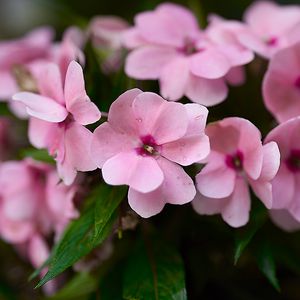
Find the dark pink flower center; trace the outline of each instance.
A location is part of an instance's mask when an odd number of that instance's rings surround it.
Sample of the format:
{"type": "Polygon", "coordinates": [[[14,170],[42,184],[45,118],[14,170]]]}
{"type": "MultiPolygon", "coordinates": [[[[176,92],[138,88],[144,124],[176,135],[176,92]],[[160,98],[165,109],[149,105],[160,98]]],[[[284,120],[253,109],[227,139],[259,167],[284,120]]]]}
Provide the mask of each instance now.
{"type": "Polygon", "coordinates": [[[159,153],[158,150],[158,146],[155,141],[153,137],[151,135],[147,135],[140,138],[141,142],[142,145],[140,147],[136,148],[138,155],[147,156],[151,156],[156,155],[159,153]]]}
{"type": "Polygon", "coordinates": [[[267,39],[266,40],[266,44],[271,47],[274,46],[276,46],[278,42],[278,38],[276,37],[271,37],[267,39]]]}
{"type": "Polygon", "coordinates": [[[236,171],[242,171],[243,167],[243,154],[242,152],[238,150],[234,155],[227,155],[225,161],[227,166],[232,169],[236,171]]]}
{"type": "Polygon", "coordinates": [[[180,49],[180,53],[181,52],[188,56],[193,54],[199,51],[197,50],[199,49],[197,49],[195,41],[190,38],[186,38],[184,46],[180,49]]]}
{"type": "Polygon", "coordinates": [[[286,160],[286,164],[289,170],[293,172],[300,172],[300,149],[292,149],[289,156],[286,160]]]}
{"type": "Polygon", "coordinates": [[[298,76],[295,81],[294,84],[295,87],[299,89],[300,89],[300,76],[298,76]]]}
{"type": "Polygon", "coordinates": [[[59,123],[58,124],[59,127],[67,129],[67,127],[68,129],[70,125],[73,121],[74,123],[74,118],[72,114],[69,113],[65,120],[59,123]]]}

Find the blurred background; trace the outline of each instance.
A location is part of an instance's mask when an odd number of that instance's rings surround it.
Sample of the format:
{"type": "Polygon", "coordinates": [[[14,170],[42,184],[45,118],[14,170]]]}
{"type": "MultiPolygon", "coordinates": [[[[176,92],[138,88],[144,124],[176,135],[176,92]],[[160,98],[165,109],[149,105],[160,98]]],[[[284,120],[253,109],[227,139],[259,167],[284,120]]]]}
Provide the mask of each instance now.
{"type": "MultiPolygon", "coordinates": [[[[214,218],[202,220],[193,213],[190,224],[198,224],[199,228],[193,228],[188,226],[180,230],[188,232],[186,239],[186,249],[182,250],[185,261],[192,261],[193,269],[187,269],[188,288],[194,299],[204,299],[212,300],[216,299],[257,300],[274,299],[283,300],[287,299],[294,300],[300,299],[300,278],[293,272],[284,268],[279,269],[279,276],[283,291],[279,294],[266,280],[253,263],[253,257],[246,256],[236,268],[232,262],[232,230],[218,219],[214,218]],[[205,282],[204,277],[210,277],[205,282]],[[194,264],[195,260],[200,263],[194,264]]],[[[45,25],[54,26],[58,40],[69,25],[86,26],[91,18],[96,15],[117,15],[127,19],[131,24],[135,14],[143,10],[152,9],[158,4],[165,1],[153,0],[0,0],[0,40],[20,36],[36,26],[45,25]]],[[[31,267],[18,257],[11,247],[0,241],[0,300],[14,299],[18,300],[37,299],[43,299],[40,291],[33,290],[34,284],[26,281],[32,271],[31,267]]],[[[180,3],[192,9],[197,15],[201,24],[205,25],[206,16],[210,13],[216,13],[228,19],[242,19],[243,12],[254,1],[248,0],[181,0],[175,1],[170,2],[180,3]]],[[[243,98],[248,91],[241,89],[236,89],[232,93],[229,101],[214,109],[215,116],[224,115],[224,111],[230,115],[240,113],[240,115],[248,118],[256,124],[264,118],[269,118],[262,105],[260,90],[261,81],[255,84],[255,89],[251,89],[251,97],[256,98],[259,106],[253,107],[253,102],[247,102],[241,114],[231,102],[238,98],[243,98]]],[[[284,244],[285,234],[268,223],[266,228],[258,238],[262,239],[266,235],[273,236],[284,244]]],[[[300,275],[300,236],[297,232],[292,237],[298,257],[298,266],[295,271],[300,275]]],[[[299,0],[281,0],[277,3],[286,4],[300,4],[299,0]]],[[[160,221],[168,218],[167,213],[163,213],[157,223],[163,227],[164,223],[160,221]]],[[[183,213],[183,218],[191,213],[189,206],[183,213]]]]}

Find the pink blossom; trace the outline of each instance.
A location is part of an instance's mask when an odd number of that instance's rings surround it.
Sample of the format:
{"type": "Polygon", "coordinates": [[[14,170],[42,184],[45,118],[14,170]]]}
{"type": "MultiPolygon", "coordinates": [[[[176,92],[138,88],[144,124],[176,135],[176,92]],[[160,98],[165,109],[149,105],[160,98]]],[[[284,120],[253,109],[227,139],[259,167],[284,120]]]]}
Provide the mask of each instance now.
{"type": "Polygon", "coordinates": [[[273,223],[283,230],[288,232],[292,232],[300,230],[300,222],[295,219],[287,210],[283,209],[274,209],[270,210],[270,216],[273,223]]]}
{"type": "Polygon", "coordinates": [[[299,101],[300,97],[300,42],[292,46],[279,51],[273,56],[271,60],[263,82],[263,89],[264,101],[266,106],[279,122],[283,122],[289,119],[300,115],[300,105],[299,101]]]}
{"type": "Polygon", "coordinates": [[[199,191],[193,203],[195,210],[201,214],[206,214],[210,215],[220,213],[225,222],[234,227],[239,227],[244,225],[248,222],[251,200],[248,185],[250,185],[255,194],[265,205],[268,209],[272,207],[272,186],[270,182],[274,177],[279,167],[280,154],[276,143],[272,142],[262,145],[260,132],[250,121],[240,118],[234,117],[225,119],[208,125],[206,132],[210,138],[211,146],[211,153],[207,159],[208,163],[206,165],[196,177],[197,187],[199,191]]]}
{"type": "MultiPolygon", "coordinates": [[[[37,61],[48,59],[50,55],[51,44],[53,36],[53,31],[49,28],[45,27],[43,28],[39,28],[32,31],[20,39],[4,41],[0,41],[0,99],[3,101],[9,101],[12,95],[18,91],[25,89],[30,90],[35,88],[31,75],[29,73],[31,69],[37,61]]],[[[24,116],[24,111],[21,106],[16,103],[9,102],[12,111],[19,117],[24,118],[26,114],[24,116]]]]}
{"type": "Polygon", "coordinates": [[[91,102],[85,91],[83,72],[81,66],[73,60],[69,65],[64,81],[57,65],[53,64],[48,64],[40,73],[38,84],[41,95],[28,92],[22,92],[14,95],[13,100],[23,103],[26,107],[27,113],[31,116],[29,127],[29,138],[31,143],[37,148],[46,148],[49,152],[56,160],[59,175],[66,184],[70,185],[74,180],[78,171],[87,171],[94,170],[96,166],[91,159],[89,155],[89,150],[92,137],[92,133],[84,126],[98,121],[100,117],[100,112],[95,104],[91,102]]]}
{"type": "Polygon", "coordinates": [[[299,34],[300,25],[300,6],[294,5],[280,6],[274,2],[264,1],[255,1],[247,10],[244,16],[244,20],[248,27],[243,33],[239,34],[239,39],[245,46],[266,58],[271,58],[278,50],[288,46],[293,42],[299,40],[299,35],[296,38],[296,30],[299,34]]]}
{"type": "Polygon", "coordinates": [[[271,131],[266,138],[266,141],[275,141],[279,147],[281,155],[281,162],[279,170],[276,176],[272,182],[273,188],[273,204],[272,208],[277,209],[286,209],[296,220],[300,221],[300,185],[299,187],[300,178],[299,174],[300,168],[300,145],[299,140],[300,120],[299,116],[281,124],[271,131]]]}
{"type": "Polygon", "coordinates": [[[205,158],[209,152],[209,142],[204,130],[208,112],[206,108],[197,104],[183,104],[166,101],[156,94],[133,89],[124,93],[111,105],[108,116],[108,121],[102,124],[95,130],[91,150],[92,155],[98,167],[102,169],[103,178],[109,185],[129,185],[129,191],[128,196],[130,207],[143,217],[149,217],[160,212],[166,203],[177,204],[183,204],[189,202],[194,198],[196,191],[192,180],[184,171],[180,165],[186,166],[205,158]]]}
{"type": "Polygon", "coordinates": [[[123,34],[129,25],[126,21],[118,17],[114,16],[98,16],[93,18],[89,26],[89,30],[88,31],[94,46],[99,53],[103,58],[102,68],[105,73],[109,73],[114,72],[119,70],[123,62],[123,51],[122,38],[123,34]]]}
{"type": "Polygon", "coordinates": [[[207,33],[201,30],[194,15],[188,10],[181,6],[169,3],[165,3],[158,6],[156,10],[140,13],[135,18],[135,26],[124,35],[124,42],[127,47],[134,49],[126,58],[125,71],[128,76],[137,79],[159,79],[160,85],[160,91],[163,97],[170,100],[177,100],[185,95],[193,101],[209,106],[222,102],[227,96],[226,76],[233,69],[249,62],[253,59],[252,53],[228,39],[217,38],[213,41],[207,33]]]}

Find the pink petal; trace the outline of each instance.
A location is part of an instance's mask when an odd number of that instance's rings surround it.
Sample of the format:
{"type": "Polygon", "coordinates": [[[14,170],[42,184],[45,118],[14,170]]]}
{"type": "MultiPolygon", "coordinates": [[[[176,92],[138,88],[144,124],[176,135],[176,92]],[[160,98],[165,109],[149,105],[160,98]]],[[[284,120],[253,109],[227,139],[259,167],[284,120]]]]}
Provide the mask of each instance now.
{"type": "Polygon", "coordinates": [[[41,267],[44,262],[48,259],[50,253],[47,244],[41,236],[36,234],[32,237],[28,246],[28,252],[29,258],[34,267],[37,268],[41,267]]]}
{"type": "Polygon", "coordinates": [[[132,51],[127,57],[125,65],[125,73],[130,77],[137,79],[158,79],[162,72],[163,68],[175,58],[178,56],[178,55],[174,49],[166,47],[152,46],[145,46],[132,51]]]}
{"type": "Polygon", "coordinates": [[[196,177],[197,187],[201,194],[207,197],[216,198],[222,198],[227,197],[233,192],[235,184],[236,178],[236,173],[232,170],[227,167],[224,161],[224,165],[220,165],[219,167],[214,166],[210,166],[210,164],[206,165],[196,177]]]}
{"type": "Polygon", "coordinates": [[[193,104],[189,103],[190,104],[185,104],[185,107],[188,114],[189,121],[188,128],[186,134],[187,135],[192,135],[201,133],[205,133],[206,121],[207,123],[208,110],[207,108],[201,105],[197,104],[193,104]]]}
{"type": "Polygon", "coordinates": [[[242,177],[238,177],[236,183],[234,190],[222,212],[222,217],[230,226],[235,227],[239,227],[243,226],[248,223],[249,218],[249,214],[251,206],[250,195],[248,187],[246,183],[242,177]]]}
{"type": "Polygon", "coordinates": [[[246,76],[245,69],[242,67],[233,67],[235,68],[231,68],[229,72],[226,74],[225,78],[228,83],[233,86],[238,86],[244,84],[246,80],[246,76]]]}
{"type": "Polygon", "coordinates": [[[199,31],[197,21],[194,15],[189,11],[183,7],[175,4],[168,3],[158,6],[156,10],[152,12],[146,12],[138,14],[135,18],[135,23],[141,34],[144,39],[153,43],[178,47],[182,47],[186,37],[195,37],[199,31]]]}
{"type": "Polygon", "coordinates": [[[48,63],[39,67],[38,68],[38,74],[35,75],[39,76],[38,79],[37,77],[39,90],[41,94],[42,95],[55,100],[57,102],[64,106],[65,106],[65,103],[63,91],[62,79],[60,71],[57,65],[53,63],[48,63]]]}
{"type": "Polygon", "coordinates": [[[180,103],[168,102],[156,94],[149,92],[145,92],[136,97],[133,103],[133,109],[139,129],[140,135],[151,135],[155,140],[158,145],[176,140],[185,134],[188,126],[188,119],[187,112],[184,106],[180,103]]]}
{"type": "Polygon", "coordinates": [[[90,153],[90,151],[93,135],[88,129],[81,125],[73,121],[68,127],[65,132],[65,160],[69,162],[77,171],[83,171],[83,172],[95,170],[96,169],[96,165],[92,159],[90,153]]]}
{"type": "Polygon", "coordinates": [[[221,213],[228,201],[228,198],[222,198],[218,199],[205,197],[205,196],[198,192],[197,193],[192,203],[193,207],[196,212],[202,215],[213,215],[221,213]]]}
{"type": "Polygon", "coordinates": [[[104,164],[102,170],[103,177],[105,181],[109,184],[114,185],[128,185],[132,188],[143,193],[147,193],[156,189],[162,184],[164,177],[163,173],[157,162],[154,158],[141,156],[133,151],[129,152],[125,152],[119,153],[108,160],[104,164]]]}
{"type": "Polygon", "coordinates": [[[272,207],[273,200],[272,195],[272,185],[270,182],[261,180],[257,180],[255,181],[249,180],[249,182],[253,190],[253,191],[259,199],[263,202],[266,207],[266,208],[271,209],[272,207]]]}
{"type": "Polygon", "coordinates": [[[153,216],[161,212],[165,206],[165,202],[160,188],[159,188],[154,191],[147,193],[142,193],[135,190],[131,188],[129,188],[128,195],[128,199],[130,207],[138,214],[142,217],[144,218],[148,218],[153,216]]]}
{"type": "Polygon", "coordinates": [[[66,104],[67,109],[73,116],[75,120],[79,123],[83,125],[91,124],[99,120],[101,116],[100,112],[96,105],[92,103],[86,93],[85,88],[83,73],[81,66],[77,62],[73,61],[69,65],[66,76],[64,93],[66,104]]]}
{"type": "Polygon", "coordinates": [[[210,151],[210,147],[209,140],[208,136],[201,134],[196,135],[189,135],[172,142],[164,144],[160,152],[162,156],[172,161],[182,165],[187,166],[199,161],[207,157],[210,151]]]}
{"type": "Polygon", "coordinates": [[[127,91],[118,97],[118,99],[113,102],[109,110],[108,121],[113,128],[121,133],[128,135],[136,135],[137,131],[135,117],[133,113],[132,104],[134,100],[138,95],[142,93],[142,91],[138,89],[132,89],[127,91]]]}
{"type": "Polygon", "coordinates": [[[27,106],[26,107],[28,114],[32,116],[45,121],[52,122],[56,123],[61,122],[67,117],[68,113],[64,107],[56,102],[52,99],[47,97],[27,92],[21,92],[14,95],[13,98],[14,101],[19,101],[27,106]]]}
{"type": "Polygon", "coordinates": [[[192,56],[190,60],[190,69],[192,73],[196,76],[202,77],[208,79],[217,79],[223,77],[230,70],[231,66],[229,61],[224,54],[214,49],[207,49],[192,56]]]}
{"type": "Polygon", "coordinates": [[[119,132],[114,130],[111,125],[107,121],[98,127],[94,132],[94,135],[92,140],[91,149],[91,156],[99,168],[102,168],[104,163],[110,158],[116,155],[121,152],[126,152],[134,147],[133,142],[127,135],[119,133],[119,132]]]}
{"type": "Polygon", "coordinates": [[[15,80],[9,71],[0,71],[0,100],[9,100],[12,96],[14,93],[18,92],[19,89],[15,80]]]}
{"type": "Polygon", "coordinates": [[[290,232],[292,232],[300,229],[300,222],[299,222],[286,210],[271,210],[270,213],[271,220],[279,227],[284,230],[290,232]]]}
{"type": "Polygon", "coordinates": [[[186,96],[194,102],[207,106],[212,106],[220,103],[226,99],[228,91],[228,89],[223,78],[219,79],[207,79],[195,76],[191,73],[187,84],[186,91],[186,96]]]}
{"type": "Polygon", "coordinates": [[[189,63],[187,58],[178,56],[179,57],[172,60],[172,61],[165,65],[161,73],[160,78],[160,92],[163,97],[168,100],[177,100],[183,97],[185,93],[187,82],[189,79],[190,74],[189,67],[189,63]]]}
{"type": "Polygon", "coordinates": [[[295,179],[293,173],[288,169],[284,163],[282,163],[279,170],[277,174],[272,182],[273,196],[273,209],[278,209],[287,208],[290,204],[294,197],[294,195],[296,188],[295,184],[295,179]]]}

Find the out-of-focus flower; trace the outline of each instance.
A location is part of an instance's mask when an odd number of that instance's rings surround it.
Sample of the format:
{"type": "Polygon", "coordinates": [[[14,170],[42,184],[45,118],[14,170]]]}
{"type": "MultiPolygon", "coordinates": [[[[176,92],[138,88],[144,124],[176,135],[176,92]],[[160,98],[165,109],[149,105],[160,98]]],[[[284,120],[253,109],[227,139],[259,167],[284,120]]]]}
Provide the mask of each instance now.
{"type": "Polygon", "coordinates": [[[280,159],[280,154],[276,143],[272,142],[262,145],[260,132],[252,123],[245,119],[233,117],[208,125],[206,132],[210,138],[211,146],[211,154],[209,155],[207,164],[196,177],[197,187],[199,191],[193,203],[195,210],[201,214],[206,214],[210,215],[220,213],[225,222],[234,227],[239,227],[244,225],[248,222],[251,203],[248,185],[249,184],[257,196],[265,205],[268,209],[272,207],[272,188],[271,181],[278,171],[280,159]]]}
{"type": "MultiPolygon", "coordinates": [[[[9,101],[13,94],[21,90],[36,91],[36,86],[35,81],[31,73],[31,69],[35,68],[35,64],[42,60],[50,58],[50,53],[53,36],[53,31],[49,28],[46,27],[42,28],[36,29],[19,39],[14,40],[2,41],[0,43],[0,99],[3,101],[9,101]]],[[[9,102],[12,110],[17,115],[22,118],[26,117],[23,107],[15,103],[9,102]]]]}
{"type": "Polygon", "coordinates": [[[185,95],[193,101],[208,106],[214,105],[223,101],[227,95],[226,76],[234,69],[249,62],[253,59],[253,54],[230,39],[225,38],[221,39],[215,35],[215,40],[210,39],[206,32],[200,30],[195,16],[188,10],[181,6],[169,3],[158,5],[156,10],[138,14],[135,19],[135,26],[124,35],[124,42],[127,47],[133,50],[126,59],[125,71],[128,76],[137,79],[159,79],[161,95],[169,100],[177,100],[185,95]]]}
{"type": "Polygon", "coordinates": [[[263,57],[270,58],[279,50],[288,46],[300,39],[299,35],[296,37],[296,30],[299,34],[300,24],[300,7],[295,5],[282,6],[270,1],[257,1],[249,7],[245,13],[244,20],[248,27],[246,30],[238,35],[240,42],[250,49],[251,49],[263,57]]]}
{"type": "Polygon", "coordinates": [[[68,185],[72,184],[78,171],[88,171],[96,169],[96,166],[91,159],[89,155],[90,144],[92,139],[92,133],[84,126],[98,121],[101,115],[97,107],[89,98],[86,93],[82,68],[77,62],[72,61],[69,66],[65,78],[62,78],[60,71],[57,65],[53,64],[48,64],[45,68],[41,70],[38,83],[40,94],[25,92],[18,93],[13,96],[13,100],[23,103],[26,107],[27,113],[31,116],[29,127],[29,138],[31,143],[37,148],[46,148],[49,152],[56,160],[59,174],[63,181],[68,185]]]}
{"type": "Polygon", "coordinates": [[[191,201],[195,195],[195,188],[192,180],[179,165],[186,166],[203,159],[209,154],[209,141],[204,131],[208,110],[199,104],[183,104],[166,101],[156,94],[133,89],[121,95],[110,107],[108,121],[100,125],[95,131],[91,150],[92,156],[98,167],[102,169],[103,178],[110,185],[130,185],[128,196],[130,207],[143,217],[149,217],[160,212],[166,203],[177,204],[183,204],[191,201]]]}
{"type": "Polygon", "coordinates": [[[102,68],[103,72],[108,73],[114,72],[118,71],[121,67],[123,62],[124,51],[122,42],[122,38],[123,34],[127,29],[129,25],[126,21],[118,17],[114,16],[98,16],[93,18],[89,26],[88,33],[94,46],[97,50],[103,59],[102,68]]]}
{"type": "Polygon", "coordinates": [[[281,155],[281,162],[279,170],[276,176],[272,182],[273,188],[273,209],[286,209],[296,220],[300,221],[300,184],[299,186],[300,178],[300,144],[299,140],[300,118],[298,117],[281,124],[271,131],[266,138],[266,141],[275,141],[279,147],[281,155]]]}
{"type": "Polygon", "coordinates": [[[284,49],[276,53],[272,58],[269,65],[268,70],[265,76],[263,84],[263,91],[264,101],[266,106],[279,122],[283,122],[289,119],[300,115],[300,42],[292,46],[284,49]]]}
{"type": "Polygon", "coordinates": [[[274,224],[276,225],[285,231],[289,232],[293,232],[299,230],[300,230],[300,222],[295,219],[287,210],[283,209],[274,209],[270,210],[270,217],[274,224]]]}

